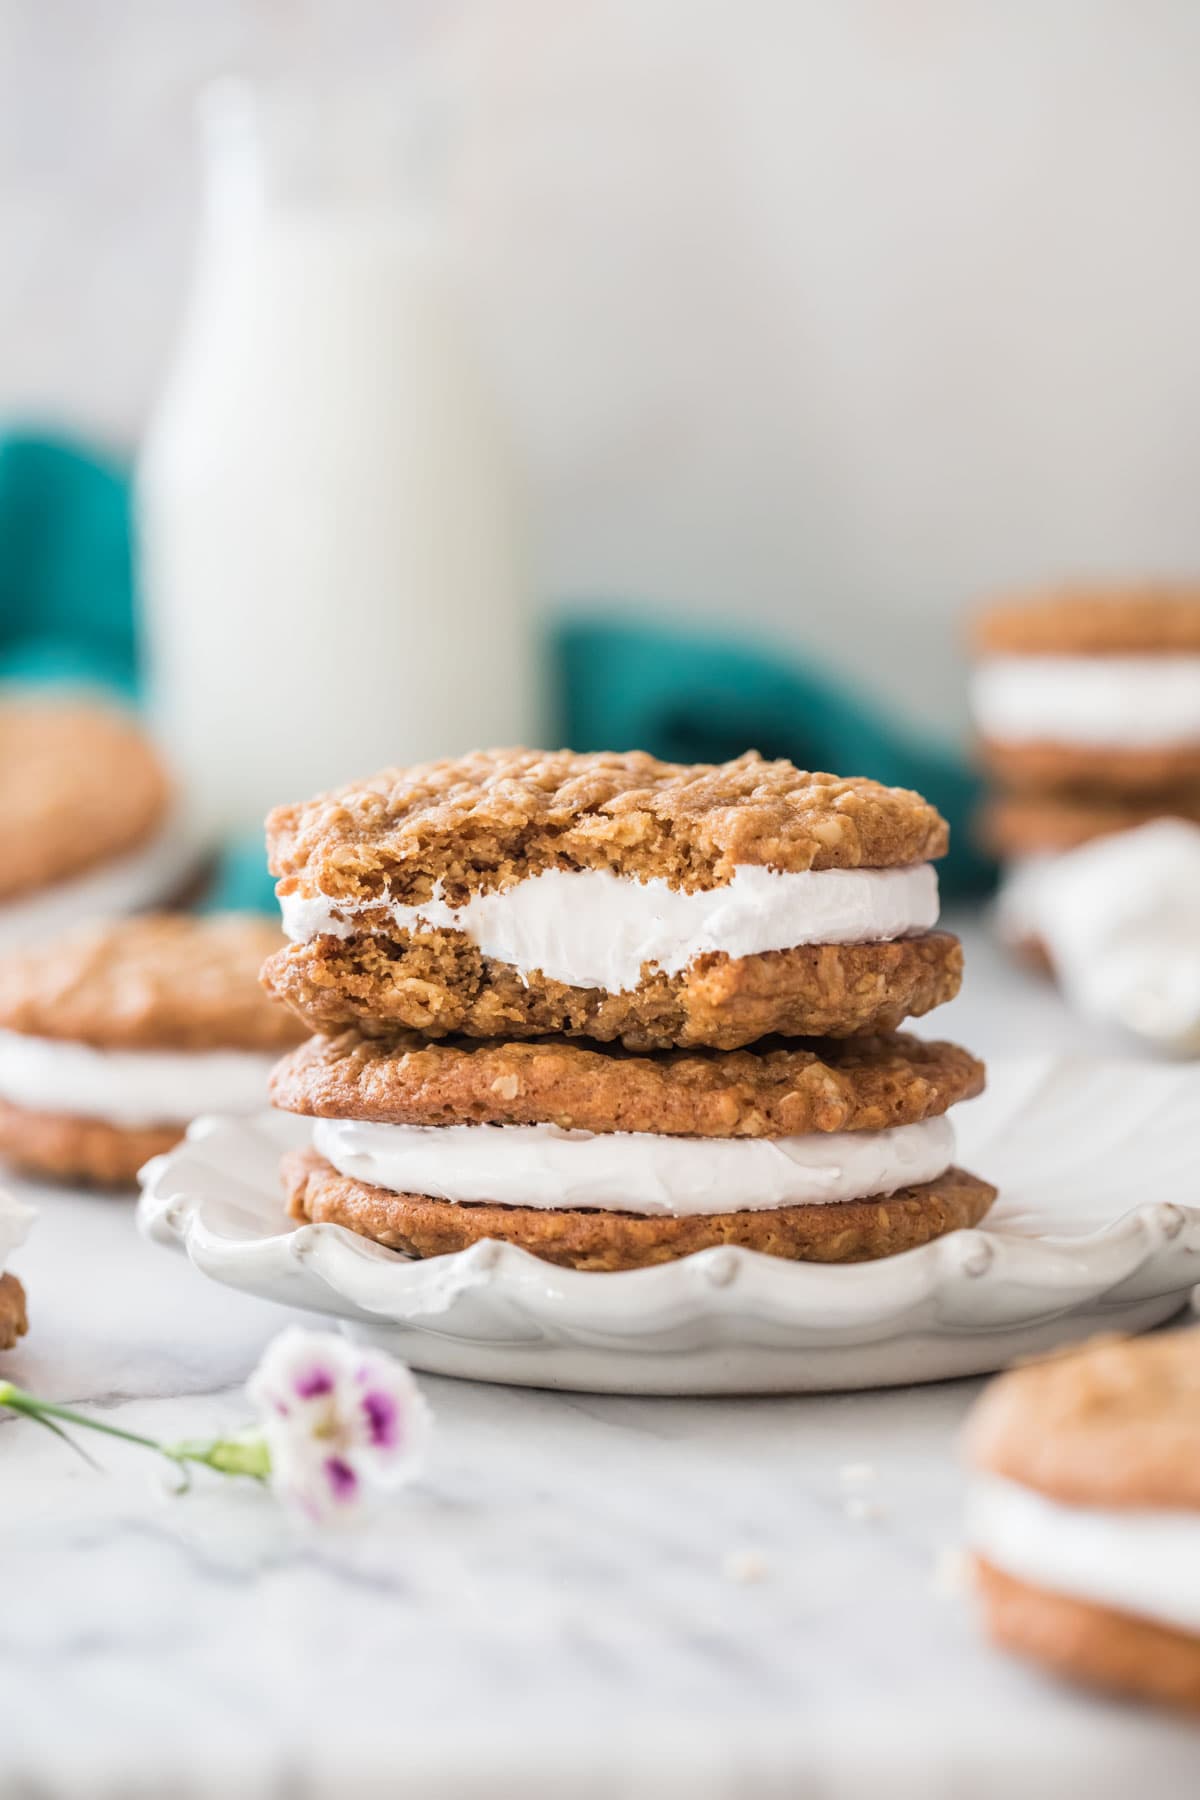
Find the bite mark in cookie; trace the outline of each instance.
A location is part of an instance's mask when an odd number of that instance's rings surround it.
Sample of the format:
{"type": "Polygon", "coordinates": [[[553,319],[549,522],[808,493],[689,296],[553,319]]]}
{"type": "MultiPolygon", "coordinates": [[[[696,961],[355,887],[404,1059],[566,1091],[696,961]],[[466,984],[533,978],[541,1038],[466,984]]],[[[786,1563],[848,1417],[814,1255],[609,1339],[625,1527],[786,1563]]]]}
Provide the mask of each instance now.
{"type": "Polygon", "coordinates": [[[722,765],[671,765],[639,752],[587,754],[514,750],[475,753],[460,759],[389,771],[305,803],[277,808],[266,822],[270,863],[285,896],[293,892],[349,901],[427,901],[438,881],[452,904],[477,891],[505,887],[544,870],[591,869],[664,880],[687,890],[724,885],[741,865],[783,871],[902,867],[940,857],[948,846],[945,822],[918,794],[868,781],[797,770],[787,761],[767,762],[752,752],[722,765]]]}
{"type": "Polygon", "coordinates": [[[811,946],[738,959],[719,954],[704,956],[678,976],[652,972],[630,993],[574,987],[492,961],[454,933],[432,932],[396,940],[361,934],[346,940],[323,936],[278,952],[263,968],[264,984],[313,1030],[330,1034],[355,1025],[367,1035],[386,1037],[406,1028],[436,1039],[455,1033],[516,1039],[561,1033],[642,1050],[697,1046],[733,1049],[775,1034],[792,1037],[849,1037],[889,1031],[955,997],[961,983],[962,955],[958,940],[947,932],[933,931],[891,943],[811,946]]]}
{"type": "Polygon", "coordinates": [[[924,944],[937,917],[937,883],[928,860],[946,850],[946,826],[934,809],[912,792],[802,771],[750,755],[720,766],[667,765],[639,753],[586,755],[492,752],[384,775],[299,807],[279,809],[267,823],[271,860],[292,950],[267,965],[267,985],[319,1030],[360,1022],[364,1030],[518,1036],[562,1031],[651,1048],[678,1042],[732,1046],[768,1032],[845,1035],[889,1026],[947,995],[946,955],[884,957],[897,942],[924,944]]]}

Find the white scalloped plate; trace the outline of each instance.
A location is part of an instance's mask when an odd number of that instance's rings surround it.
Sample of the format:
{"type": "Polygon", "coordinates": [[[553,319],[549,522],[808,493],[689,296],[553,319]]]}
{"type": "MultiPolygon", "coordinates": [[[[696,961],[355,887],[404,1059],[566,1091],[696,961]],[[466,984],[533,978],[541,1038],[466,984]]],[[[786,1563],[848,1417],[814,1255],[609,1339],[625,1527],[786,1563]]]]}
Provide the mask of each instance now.
{"type": "Polygon", "coordinates": [[[892,1385],[982,1373],[1102,1329],[1146,1329],[1178,1312],[1200,1279],[1200,1068],[1049,1056],[995,1064],[986,1096],[959,1111],[959,1162],[997,1183],[1002,1193],[984,1229],[962,1231],[894,1258],[844,1267],[790,1263],[728,1246],[630,1274],[558,1270],[514,1247],[487,1241],[457,1255],[415,1262],[333,1225],[293,1225],[284,1214],[278,1182],[279,1152],[307,1138],[308,1124],[288,1115],[264,1114],[251,1121],[200,1119],[178,1149],[146,1166],[139,1216],[142,1231],[160,1243],[183,1246],[196,1267],[215,1280],[277,1302],[339,1317],[350,1334],[380,1342],[426,1371],[524,1385],[642,1394],[800,1392],[892,1385]]]}

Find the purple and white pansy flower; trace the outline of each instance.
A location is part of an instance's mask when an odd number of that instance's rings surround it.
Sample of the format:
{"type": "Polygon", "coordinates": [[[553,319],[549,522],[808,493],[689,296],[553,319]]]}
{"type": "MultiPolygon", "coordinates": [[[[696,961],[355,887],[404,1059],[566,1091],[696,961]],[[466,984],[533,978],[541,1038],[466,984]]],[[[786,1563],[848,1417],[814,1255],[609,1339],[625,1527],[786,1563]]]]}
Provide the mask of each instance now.
{"type": "Polygon", "coordinates": [[[432,1413],[407,1367],[383,1352],[357,1347],[337,1334],[292,1328],[284,1330],[268,1347],[246,1388],[260,1419],[257,1425],[227,1438],[167,1443],[37,1396],[0,1378],[0,1408],[39,1422],[74,1444],[62,1428],[63,1423],[149,1449],[172,1464],[184,1489],[193,1467],[202,1466],[220,1475],[246,1477],[269,1487],[278,1497],[313,1524],[349,1518],[362,1512],[371,1501],[408,1483],[422,1468],[432,1425],[432,1413]]]}
{"type": "Polygon", "coordinates": [[[352,1515],[382,1493],[397,1489],[412,1479],[422,1467],[432,1422],[429,1408],[407,1367],[386,1354],[353,1344],[338,1334],[292,1328],[283,1331],[269,1346],[247,1386],[270,1455],[270,1483],[283,1499],[315,1523],[352,1515]]]}

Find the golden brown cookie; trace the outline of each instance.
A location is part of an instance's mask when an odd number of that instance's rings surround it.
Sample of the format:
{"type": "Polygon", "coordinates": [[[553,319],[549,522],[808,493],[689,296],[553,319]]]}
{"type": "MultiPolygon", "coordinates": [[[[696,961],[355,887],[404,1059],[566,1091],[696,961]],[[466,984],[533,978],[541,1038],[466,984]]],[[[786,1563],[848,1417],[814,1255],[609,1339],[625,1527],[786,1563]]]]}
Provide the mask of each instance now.
{"type": "Polygon", "coordinates": [[[989,1634],[999,1647],[1030,1658],[1065,1677],[1112,1692],[1133,1695],[1191,1711],[1200,1711],[1200,1638],[1152,1622],[1028,1585],[977,1559],[976,1574],[989,1634]]]}
{"type": "Polygon", "coordinates": [[[998,1643],[1085,1683],[1200,1709],[1200,1631],[1194,1630],[1192,1538],[1200,1546],[1200,1329],[1137,1339],[1103,1339],[1002,1376],[984,1393],[969,1422],[966,1445],[973,1468],[969,1517],[982,1601],[990,1633],[998,1643]],[[1179,1560],[1178,1583],[1164,1585],[1164,1555],[1179,1560]]]}
{"type": "Polygon", "coordinates": [[[368,1035],[389,1036],[407,1028],[433,1038],[460,1032],[469,1036],[521,1038],[558,1033],[623,1044],[633,1050],[702,1046],[731,1050],[768,1036],[845,1037],[889,1031],[955,997],[961,984],[962,946],[949,932],[933,931],[894,942],[811,946],[741,958],[709,953],[677,975],[655,973],[627,993],[569,986],[535,973],[524,979],[513,967],[484,956],[457,932],[400,933],[395,940],[363,934],[344,940],[325,935],[278,951],[263,968],[264,984],[314,1031],[332,1033],[353,1025],[368,1035]]]}
{"type": "Polygon", "coordinates": [[[265,996],[257,979],[261,962],[282,943],[277,926],[251,914],[149,915],[87,927],[0,960],[0,1029],[113,1049],[139,1049],[283,1051],[304,1036],[291,1014],[265,996]]]}
{"type": "Polygon", "coordinates": [[[679,1217],[639,1215],[612,1211],[529,1208],[445,1201],[398,1193],[343,1176],[313,1149],[286,1155],[282,1176],[291,1215],[302,1221],[339,1224],[363,1236],[419,1259],[454,1253],[486,1238],[512,1243],[553,1264],[596,1272],[627,1270],[668,1262],[707,1248],[731,1244],[785,1259],[832,1263],[858,1262],[893,1255],[959,1228],[976,1225],[995,1199],[995,1188],[955,1168],[936,1180],[874,1200],[679,1217]]]}
{"type": "Polygon", "coordinates": [[[1136,1340],[1118,1339],[1095,1342],[1077,1351],[1014,1370],[991,1383],[972,1416],[966,1443],[973,1466],[1029,1487],[1063,1504],[1090,1507],[1195,1508],[1200,1528],[1200,1332],[1200,1328],[1136,1340]]]}
{"type": "Polygon", "coordinates": [[[100,1120],[32,1110],[13,1105],[0,1097],[0,1158],[32,1175],[102,1187],[127,1188],[135,1185],[139,1169],[152,1157],[171,1149],[183,1137],[182,1127],[126,1127],[100,1120]]]}
{"type": "Polygon", "coordinates": [[[265,1069],[254,1064],[300,1042],[304,1032],[294,1017],[264,994],[257,977],[261,957],[281,942],[277,927],[256,915],[151,915],[88,927],[0,960],[0,1155],[29,1172],[107,1187],[132,1185],[142,1164],[179,1141],[192,1113],[235,1105],[226,1095],[246,1089],[265,1103],[265,1069]],[[96,1052],[115,1053],[102,1072],[104,1083],[117,1082],[125,1103],[110,1120],[72,1096],[72,1081],[83,1081],[82,1093],[94,1095],[96,1052]],[[122,1064],[121,1057],[145,1058],[155,1052],[196,1056],[197,1067],[174,1072],[166,1100],[156,1071],[122,1064]],[[209,1053],[231,1053],[237,1066],[212,1075],[199,1065],[209,1053]],[[81,1073],[72,1055],[89,1060],[81,1073]],[[137,1085],[146,1084],[145,1112],[137,1085]]]}
{"type": "Polygon", "coordinates": [[[937,858],[947,851],[947,824],[920,795],[873,782],[799,770],[786,761],[767,762],[753,752],[720,766],[667,764],[643,753],[503,750],[383,773],[304,803],[278,807],[266,821],[270,866],[283,895],[297,890],[356,901],[377,899],[385,888],[394,901],[425,901],[438,881],[449,902],[553,868],[599,869],[643,878],[659,876],[686,888],[721,885],[743,864],[792,871],[903,866],[937,858]]]}
{"type": "MultiPolygon", "coordinates": [[[[525,939],[522,965],[485,950],[459,908],[484,907],[533,877],[593,875],[611,881],[599,901],[594,883],[584,890],[619,922],[623,905],[645,904],[645,883],[658,882],[675,896],[720,893],[727,912],[766,904],[724,894],[736,879],[801,875],[836,883],[839,871],[908,872],[945,852],[948,828],[935,810],[916,793],[797,769],[750,754],[719,766],[666,764],[643,754],[500,751],[383,774],[301,805],[278,808],[267,821],[270,861],[293,946],[268,963],[263,980],[314,1029],[329,1032],[354,1023],[370,1036],[410,1029],[429,1035],[530,1036],[561,1032],[643,1048],[699,1044],[731,1048],[767,1034],[843,1036],[885,1029],[952,996],[958,985],[956,945],[902,921],[931,919],[926,902],[900,908],[890,927],[901,939],[725,955],[720,925],[687,962],[653,956],[586,984],[587,951],[551,954],[571,919],[572,894],[549,882],[535,901],[526,887],[521,906],[545,909],[525,939]],[[405,907],[431,911],[398,918],[405,907]]],[[[803,941],[802,923],[788,916],[785,927],[803,941]]],[[[735,950],[737,929],[725,922],[725,939],[735,950]]]]}
{"type": "Polygon", "coordinates": [[[1058,795],[1035,791],[996,794],[985,804],[978,819],[978,835],[985,848],[998,857],[1009,859],[1066,851],[1103,836],[1130,829],[1164,816],[1200,822],[1200,787],[1143,799],[1122,801],[1108,797],[1092,797],[1070,793],[1058,795]]]}
{"type": "Polygon", "coordinates": [[[116,710],[88,704],[9,701],[0,704],[0,838],[5,848],[0,864],[0,900],[6,900],[73,877],[141,847],[161,828],[169,804],[169,784],[155,751],[135,722],[116,710]]]}
{"type": "Polygon", "coordinates": [[[1200,744],[1150,748],[1089,747],[1047,742],[1016,743],[984,739],[979,742],[979,755],[989,773],[1015,790],[1110,797],[1147,797],[1200,785],[1200,744]]]}
{"type": "Polygon", "coordinates": [[[980,610],[972,624],[972,647],[978,655],[1112,655],[1189,654],[1200,652],[1200,585],[1145,582],[1136,584],[1049,589],[993,604],[980,610]]]}
{"type": "Polygon", "coordinates": [[[271,1100],[281,1109],[312,1116],[429,1126],[475,1123],[518,1125],[550,1122],[564,1129],[726,1138],[887,1129],[936,1116],[983,1089],[984,1065],[956,1045],[902,1035],[811,1044],[761,1045],[751,1052],[669,1052],[648,1056],[554,1039],[525,1042],[462,1040],[429,1043],[411,1034],[392,1044],[348,1031],[333,1039],[312,1038],[277,1066],[271,1082],[271,1100]]]}
{"type": "Polygon", "coordinates": [[[0,1351],[13,1348],[20,1337],[27,1333],[28,1325],[25,1294],[21,1284],[11,1273],[2,1273],[0,1277],[0,1351]]]}

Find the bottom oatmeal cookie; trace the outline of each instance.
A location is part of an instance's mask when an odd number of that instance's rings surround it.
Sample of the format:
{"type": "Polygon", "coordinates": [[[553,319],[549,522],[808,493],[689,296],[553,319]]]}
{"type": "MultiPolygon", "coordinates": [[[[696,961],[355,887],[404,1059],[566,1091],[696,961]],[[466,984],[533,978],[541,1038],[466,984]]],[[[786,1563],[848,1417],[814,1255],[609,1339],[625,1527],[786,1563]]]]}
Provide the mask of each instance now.
{"type": "Polygon", "coordinates": [[[790,1260],[832,1263],[860,1262],[893,1255],[956,1229],[978,1224],[996,1196],[994,1187],[955,1168],[936,1179],[874,1199],[679,1216],[664,1214],[647,1216],[613,1210],[530,1207],[449,1201],[392,1191],[341,1175],[316,1151],[291,1152],[284,1160],[283,1177],[290,1213],[300,1221],[340,1224],[383,1245],[420,1259],[455,1253],[487,1238],[513,1244],[557,1265],[597,1272],[629,1270],[667,1262],[710,1248],[730,1244],[790,1260]]]}
{"type": "Polygon", "coordinates": [[[289,1203],[296,1218],[337,1223],[419,1258],[452,1253],[486,1237],[514,1243],[553,1263],[595,1271],[628,1269],[678,1258],[717,1244],[733,1244],[796,1260],[858,1261],[892,1254],[982,1218],[995,1190],[954,1167],[954,1132],[948,1110],[982,1090],[984,1066],[956,1045],[900,1035],[799,1044],[769,1041],[750,1051],[684,1050],[646,1054],[565,1039],[518,1042],[466,1038],[429,1043],[410,1034],[386,1043],[352,1031],[300,1047],[276,1067],[270,1091],[277,1107],[315,1119],[311,1147],[285,1164],[289,1203]]]}

